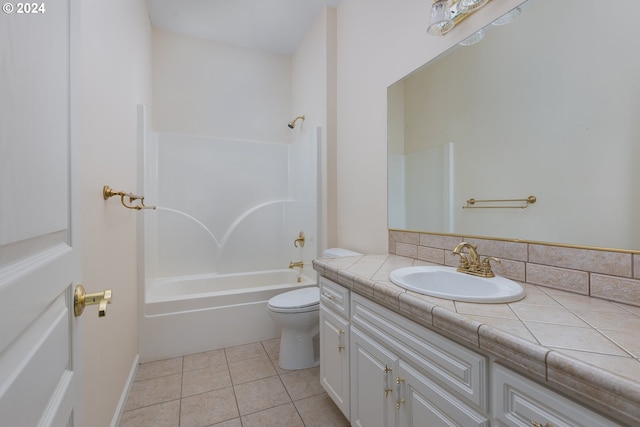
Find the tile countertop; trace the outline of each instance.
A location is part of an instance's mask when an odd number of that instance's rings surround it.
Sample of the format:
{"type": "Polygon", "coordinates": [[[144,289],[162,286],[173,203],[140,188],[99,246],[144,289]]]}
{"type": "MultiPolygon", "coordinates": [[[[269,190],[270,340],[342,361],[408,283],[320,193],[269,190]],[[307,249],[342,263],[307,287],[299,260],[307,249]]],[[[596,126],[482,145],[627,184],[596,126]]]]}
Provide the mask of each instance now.
{"type": "Polygon", "coordinates": [[[337,258],[321,258],[313,261],[314,268],[319,274],[404,316],[470,348],[476,348],[518,371],[619,421],[633,425],[640,425],[640,308],[549,288],[522,283],[526,293],[525,299],[512,303],[490,304],[467,303],[435,298],[409,291],[390,282],[389,275],[394,269],[414,265],[436,265],[396,255],[385,254],[337,258]]]}

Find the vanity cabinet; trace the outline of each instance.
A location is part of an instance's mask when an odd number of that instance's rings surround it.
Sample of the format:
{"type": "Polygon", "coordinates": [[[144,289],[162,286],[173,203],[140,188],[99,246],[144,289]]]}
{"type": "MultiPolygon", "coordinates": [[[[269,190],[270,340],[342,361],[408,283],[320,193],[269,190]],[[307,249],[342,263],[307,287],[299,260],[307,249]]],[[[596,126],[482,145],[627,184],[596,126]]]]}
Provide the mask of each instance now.
{"type": "Polygon", "coordinates": [[[501,427],[620,427],[622,426],[608,420],[588,409],[498,364],[494,364],[493,371],[493,412],[496,426],[501,427]]]}
{"type": "Polygon", "coordinates": [[[320,377],[323,388],[346,417],[349,418],[350,403],[349,372],[349,343],[350,339],[349,316],[349,290],[321,276],[320,281],[320,308],[319,312],[320,332],[320,377]]]}
{"type": "Polygon", "coordinates": [[[573,401],[536,382],[529,379],[484,356],[394,312],[321,276],[320,334],[321,348],[321,382],[328,394],[355,427],[455,426],[472,427],[623,427],[588,408],[573,401]]]}
{"type": "Polygon", "coordinates": [[[351,421],[353,426],[364,427],[403,426],[438,426],[489,427],[490,423],[487,415],[488,391],[487,380],[488,362],[485,357],[469,350],[364,298],[354,294],[351,300],[351,421]]]}

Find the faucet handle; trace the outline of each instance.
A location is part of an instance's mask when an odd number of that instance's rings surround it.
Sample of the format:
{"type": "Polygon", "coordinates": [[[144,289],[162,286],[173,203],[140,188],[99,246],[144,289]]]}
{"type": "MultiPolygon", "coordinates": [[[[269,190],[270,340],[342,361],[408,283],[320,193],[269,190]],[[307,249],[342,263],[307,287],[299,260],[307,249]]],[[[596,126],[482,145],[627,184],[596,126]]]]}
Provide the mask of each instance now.
{"type": "Polygon", "coordinates": [[[465,271],[469,269],[470,264],[469,260],[465,254],[453,252],[453,255],[459,255],[460,259],[457,267],[458,271],[465,271]]]}
{"type": "Polygon", "coordinates": [[[499,264],[501,263],[501,260],[497,258],[493,257],[487,257],[481,262],[480,267],[480,272],[483,277],[495,277],[495,274],[493,273],[490,261],[494,261],[499,264]]]}

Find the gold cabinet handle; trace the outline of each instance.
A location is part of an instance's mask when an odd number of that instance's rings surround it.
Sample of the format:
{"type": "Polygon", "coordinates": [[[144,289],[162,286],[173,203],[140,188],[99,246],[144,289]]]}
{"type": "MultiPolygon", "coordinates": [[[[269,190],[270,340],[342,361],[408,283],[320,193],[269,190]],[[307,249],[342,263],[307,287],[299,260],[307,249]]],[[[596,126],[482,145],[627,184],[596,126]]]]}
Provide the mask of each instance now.
{"type": "Polygon", "coordinates": [[[404,396],[402,394],[402,385],[405,381],[406,380],[402,377],[398,376],[396,378],[397,389],[397,393],[398,399],[396,403],[396,409],[399,411],[401,407],[405,402],[404,396]]]}
{"type": "Polygon", "coordinates": [[[83,314],[85,306],[90,305],[99,305],[98,313],[98,317],[104,317],[106,313],[107,304],[110,304],[112,300],[112,290],[106,290],[102,292],[92,293],[88,294],[82,285],[77,285],[74,292],[74,315],[77,317],[83,314]]]}
{"type": "Polygon", "coordinates": [[[391,377],[392,372],[392,368],[391,368],[386,365],[385,364],[384,373],[385,373],[384,396],[386,398],[388,398],[389,394],[393,394],[393,390],[390,384],[390,379],[393,380],[391,377]]]}
{"type": "Polygon", "coordinates": [[[345,349],[344,342],[344,336],[345,332],[343,329],[339,329],[339,337],[338,352],[340,352],[345,349]]]}
{"type": "Polygon", "coordinates": [[[531,423],[533,427],[549,427],[553,427],[553,425],[549,423],[545,424],[544,426],[540,423],[532,420],[531,423]]]}
{"type": "Polygon", "coordinates": [[[331,294],[327,293],[329,292],[324,291],[323,293],[322,291],[322,296],[323,296],[328,299],[330,300],[334,300],[335,298],[335,296],[331,294]]]}

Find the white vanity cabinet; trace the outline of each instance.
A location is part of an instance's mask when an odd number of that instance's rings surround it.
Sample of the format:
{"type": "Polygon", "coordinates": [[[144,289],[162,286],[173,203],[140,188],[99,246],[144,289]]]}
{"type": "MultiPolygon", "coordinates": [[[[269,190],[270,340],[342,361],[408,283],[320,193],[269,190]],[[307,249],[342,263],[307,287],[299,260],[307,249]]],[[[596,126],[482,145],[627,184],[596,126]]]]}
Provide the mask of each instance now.
{"type": "Polygon", "coordinates": [[[493,406],[492,410],[496,427],[622,427],[620,425],[608,420],[588,409],[498,364],[493,365],[493,406]]]}
{"type": "Polygon", "coordinates": [[[321,382],[328,394],[355,427],[434,427],[447,426],[472,427],[624,427],[591,410],[525,377],[482,355],[400,315],[321,276],[320,281],[321,298],[320,310],[321,382]]]}
{"type": "Polygon", "coordinates": [[[349,418],[350,405],[349,370],[349,343],[350,339],[349,316],[349,290],[321,276],[320,281],[320,309],[319,313],[320,329],[320,372],[321,384],[327,393],[347,418],[349,418]]]}
{"type": "Polygon", "coordinates": [[[489,427],[488,411],[487,358],[469,350],[354,293],[351,303],[351,422],[353,426],[363,427],[402,426],[440,426],[489,427]]]}

